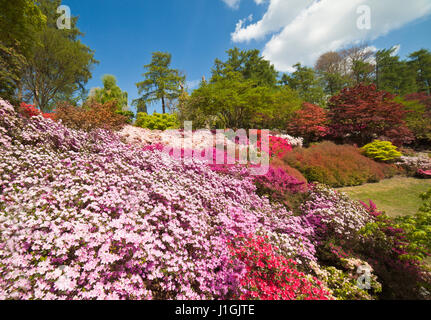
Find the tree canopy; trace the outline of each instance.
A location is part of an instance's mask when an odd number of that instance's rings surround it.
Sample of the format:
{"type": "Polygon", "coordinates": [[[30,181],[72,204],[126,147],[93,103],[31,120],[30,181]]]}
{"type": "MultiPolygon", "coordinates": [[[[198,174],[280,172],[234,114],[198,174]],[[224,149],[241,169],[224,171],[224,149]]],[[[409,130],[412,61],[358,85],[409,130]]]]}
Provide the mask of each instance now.
{"type": "Polygon", "coordinates": [[[264,86],[275,87],[277,84],[278,73],[270,62],[260,56],[260,51],[256,49],[254,50],[240,50],[236,47],[227,51],[228,57],[227,61],[224,62],[218,59],[215,60],[215,64],[212,70],[212,82],[219,80],[221,78],[227,77],[230,72],[238,72],[247,80],[253,80],[260,86],[264,86]]]}
{"type": "Polygon", "coordinates": [[[161,100],[163,113],[166,113],[166,106],[168,101],[176,99],[181,95],[181,86],[185,81],[185,76],[181,75],[181,71],[170,68],[171,61],[172,57],[170,53],[158,52],[154,52],[152,55],[152,60],[150,64],[143,66],[147,70],[143,75],[145,80],[136,84],[139,94],[143,94],[140,98],[133,101],[133,104],[137,106],[142,106],[148,104],[154,103],[161,100]]]}
{"type": "Polygon", "coordinates": [[[116,101],[117,110],[121,111],[125,111],[128,107],[128,93],[124,91],[124,93],[121,89],[117,84],[117,80],[115,76],[107,74],[102,77],[103,88],[93,88],[89,98],[95,99],[98,102],[102,104],[112,101],[116,101]]]}

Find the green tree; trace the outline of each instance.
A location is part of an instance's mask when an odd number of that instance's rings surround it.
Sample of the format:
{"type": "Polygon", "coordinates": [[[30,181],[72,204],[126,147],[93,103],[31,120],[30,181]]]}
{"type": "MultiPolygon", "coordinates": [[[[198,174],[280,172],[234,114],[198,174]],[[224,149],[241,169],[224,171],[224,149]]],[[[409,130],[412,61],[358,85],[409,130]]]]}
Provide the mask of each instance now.
{"type": "MultiPolygon", "coordinates": [[[[241,73],[231,71],[222,78],[210,83],[202,82],[201,87],[193,91],[190,97],[186,98],[185,107],[188,116],[187,120],[191,120],[198,126],[202,127],[208,125],[207,121],[210,120],[210,126],[237,129],[239,128],[248,129],[252,127],[257,128],[267,125],[285,125],[287,117],[301,107],[301,100],[293,90],[289,88],[271,88],[267,86],[259,86],[256,80],[245,79],[241,73]]],[[[185,118],[180,115],[181,119],[185,118]]]]}
{"type": "Polygon", "coordinates": [[[40,30],[46,22],[46,18],[33,0],[18,0],[14,1],[0,0],[0,95],[11,102],[18,103],[22,98],[21,79],[26,59],[31,53],[31,48],[36,40],[35,33],[40,30]],[[15,94],[18,89],[18,96],[15,94]]]}
{"type": "Polygon", "coordinates": [[[362,83],[367,85],[372,83],[374,82],[374,78],[375,68],[371,63],[365,61],[357,60],[352,63],[352,69],[353,83],[357,84],[362,83]]]}
{"type": "Polygon", "coordinates": [[[0,0],[0,43],[7,47],[12,47],[17,50],[20,54],[28,54],[35,40],[34,35],[35,31],[40,30],[46,22],[46,17],[44,16],[34,0],[16,0],[12,1],[4,0],[0,0]]]}
{"type": "Polygon", "coordinates": [[[326,105],[325,93],[317,76],[315,71],[311,68],[301,65],[301,62],[293,66],[297,70],[290,75],[283,74],[281,81],[281,85],[286,85],[293,89],[298,91],[300,97],[307,102],[323,106],[326,105]]]}
{"type": "Polygon", "coordinates": [[[91,93],[89,99],[93,98],[98,102],[102,104],[115,100],[116,102],[118,112],[119,111],[126,111],[128,108],[128,93],[124,91],[124,93],[121,89],[117,84],[117,79],[112,75],[107,74],[102,77],[103,88],[94,88],[91,93]]]}
{"type": "Polygon", "coordinates": [[[321,55],[317,61],[315,66],[315,70],[321,78],[324,88],[324,92],[332,96],[339,92],[349,81],[346,75],[343,74],[342,69],[343,57],[337,52],[332,51],[321,55]]]}
{"type": "Polygon", "coordinates": [[[217,81],[218,79],[226,77],[231,72],[238,72],[247,80],[255,80],[259,86],[264,86],[275,87],[277,84],[278,73],[270,62],[260,56],[260,51],[256,49],[254,50],[240,50],[236,48],[227,50],[228,58],[226,62],[216,59],[214,68],[212,70],[212,82],[217,81]]]}
{"type": "Polygon", "coordinates": [[[83,88],[84,84],[91,78],[91,65],[97,61],[93,59],[94,53],[86,46],[79,41],[73,41],[68,39],[62,34],[62,30],[58,30],[50,28],[47,28],[37,35],[41,44],[35,47],[32,55],[28,60],[23,79],[24,86],[28,90],[34,101],[40,108],[44,112],[51,110],[54,103],[58,102],[59,98],[64,99],[65,96],[72,96],[78,89],[83,88]]]}
{"type": "Polygon", "coordinates": [[[46,112],[52,109],[53,105],[60,100],[70,100],[78,90],[83,90],[86,82],[91,78],[91,67],[97,62],[94,58],[94,52],[80,41],[78,37],[82,35],[76,25],[77,21],[77,17],[71,18],[71,30],[58,30],[56,24],[58,16],[57,11],[57,7],[61,4],[61,0],[39,0],[39,7],[42,12],[47,18],[47,23],[40,31],[35,34],[36,41],[32,47],[31,55],[28,57],[23,76],[23,84],[28,93],[28,98],[32,97],[34,101],[42,111],[46,112]]]}
{"type": "Polygon", "coordinates": [[[170,53],[158,52],[152,53],[152,60],[150,64],[143,66],[147,70],[143,75],[145,80],[136,84],[139,94],[144,94],[140,98],[133,101],[133,105],[140,106],[153,103],[161,100],[163,113],[164,115],[166,112],[166,106],[168,101],[177,99],[181,93],[181,84],[185,82],[185,78],[178,70],[170,68],[171,61],[172,57],[170,53]]]}
{"type": "Polygon", "coordinates": [[[9,101],[14,104],[19,103],[20,98],[16,99],[15,94],[16,90],[19,86],[21,77],[22,70],[25,63],[25,57],[17,52],[14,48],[10,47],[5,47],[0,42],[0,97],[9,101]]]}
{"type": "Polygon", "coordinates": [[[379,50],[376,54],[376,84],[380,90],[383,90],[395,94],[405,95],[416,91],[416,75],[414,70],[408,66],[406,62],[400,60],[399,56],[395,55],[394,56],[395,48],[379,50]]]}
{"type": "Polygon", "coordinates": [[[420,50],[415,52],[409,55],[410,60],[408,63],[416,72],[416,79],[419,92],[426,92],[429,96],[431,93],[431,52],[425,49],[420,50]]]}

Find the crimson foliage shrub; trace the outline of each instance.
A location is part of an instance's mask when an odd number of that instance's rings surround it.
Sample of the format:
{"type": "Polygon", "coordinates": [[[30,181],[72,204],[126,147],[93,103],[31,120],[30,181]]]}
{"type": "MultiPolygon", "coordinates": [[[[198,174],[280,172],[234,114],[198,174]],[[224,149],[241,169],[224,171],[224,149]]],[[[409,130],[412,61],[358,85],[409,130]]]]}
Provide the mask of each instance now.
{"type": "Polygon", "coordinates": [[[309,182],[319,182],[333,187],[354,186],[366,183],[377,182],[385,178],[389,178],[393,176],[397,173],[396,167],[386,164],[376,162],[362,155],[357,147],[349,145],[337,145],[331,142],[325,142],[306,148],[297,148],[286,154],[283,160],[290,166],[299,170],[309,182]]]}
{"type": "Polygon", "coordinates": [[[56,120],[62,120],[62,123],[69,128],[90,131],[97,128],[112,130],[119,130],[129,121],[128,117],[116,113],[117,107],[115,102],[109,102],[102,104],[96,102],[92,102],[87,105],[82,107],[77,107],[64,103],[57,106],[56,117],[55,115],[56,120]]]}

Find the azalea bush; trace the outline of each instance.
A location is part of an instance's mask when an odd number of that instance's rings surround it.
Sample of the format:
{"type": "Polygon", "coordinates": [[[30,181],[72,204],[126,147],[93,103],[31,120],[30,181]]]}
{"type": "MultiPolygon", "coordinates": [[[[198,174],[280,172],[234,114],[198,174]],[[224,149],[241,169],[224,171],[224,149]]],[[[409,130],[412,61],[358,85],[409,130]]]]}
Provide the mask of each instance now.
{"type": "Polygon", "coordinates": [[[332,266],[327,266],[321,267],[313,262],[312,266],[313,270],[318,277],[327,286],[334,297],[338,300],[372,300],[377,299],[382,290],[382,287],[373,271],[372,267],[366,262],[359,259],[349,259],[344,258],[340,259],[342,266],[338,269],[332,266]],[[370,289],[361,288],[358,284],[359,275],[357,272],[359,267],[364,267],[370,271],[370,289]]]}
{"type": "Polygon", "coordinates": [[[292,150],[292,147],[288,140],[281,137],[280,137],[269,135],[269,144],[267,150],[266,148],[262,148],[262,143],[261,130],[258,130],[257,135],[258,133],[257,144],[258,149],[267,153],[268,153],[271,158],[279,158],[279,159],[283,158],[286,154],[292,150]]]}
{"type": "MultiPolygon", "coordinates": [[[[320,145],[308,149],[290,148],[290,143],[281,142],[287,152],[281,159],[274,152],[266,175],[255,176],[250,173],[251,164],[227,164],[228,152],[214,146],[214,132],[196,132],[192,140],[184,131],[155,132],[127,125],[118,132],[101,128],[98,120],[84,120],[82,130],[73,120],[76,115],[71,115],[67,124],[35,115],[28,118],[18,114],[9,103],[0,99],[0,299],[272,299],[338,299],[427,298],[423,290],[431,289],[431,280],[423,262],[428,253],[429,197],[424,195],[424,206],[414,220],[394,220],[379,212],[374,204],[364,205],[323,185],[309,185],[305,177],[287,161],[292,154],[301,155],[304,150],[319,150],[320,145]],[[371,269],[371,290],[355,287],[359,269],[365,266],[371,269]],[[221,156],[226,164],[207,162],[221,156]]],[[[354,152],[351,158],[363,163],[357,168],[393,168],[362,156],[355,146],[346,151],[330,144],[319,161],[326,158],[333,161],[354,152]]],[[[316,164],[317,153],[297,160],[307,165],[316,164]]],[[[226,143],[238,149],[247,145],[227,138],[226,143]]]]}
{"type": "Polygon", "coordinates": [[[35,105],[27,104],[22,102],[20,105],[19,110],[20,113],[25,117],[30,118],[36,116],[41,115],[45,118],[50,119],[55,119],[55,113],[44,113],[39,110],[35,105]]]}
{"type": "Polygon", "coordinates": [[[241,300],[325,300],[332,299],[331,295],[328,289],[315,277],[308,276],[302,272],[298,271],[296,267],[297,262],[287,259],[280,253],[278,248],[271,245],[268,241],[268,237],[255,237],[239,236],[229,243],[229,247],[232,252],[233,256],[244,263],[246,272],[240,281],[241,285],[241,293],[238,298],[241,300]]]}
{"type": "Polygon", "coordinates": [[[310,192],[308,200],[302,205],[301,209],[305,217],[314,227],[316,231],[316,241],[322,241],[322,239],[340,238],[349,239],[354,239],[359,231],[372,220],[366,209],[359,203],[351,200],[346,194],[340,193],[322,185],[315,185],[310,192]]]}
{"type": "MultiPolygon", "coordinates": [[[[431,158],[426,154],[416,154],[418,155],[406,156],[401,156],[396,163],[399,166],[410,176],[421,176],[425,173],[431,170],[431,158]]],[[[430,174],[431,177],[431,171],[430,174]]]]}
{"type": "Polygon", "coordinates": [[[402,153],[397,150],[399,149],[389,141],[374,140],[374,141],[368,144],[361,148],[362,152],[368,157],[377,161],[386,162],[392,162],[398,159],[402,156],[402,153]]]}
{"type": "Polygon", "coordinates": [[[306,178],[310,182],[317,182],[326,184],[332,187],[355,186],[370,182],[377,182],[385,178],[389,178],[393,176],[397,173],[396,167],[386,164],[376,162],[362,155],[359,149],[350,145],[337,145],[331,142],[325,142],[306,148],[296,148],[287,154],[283,159],[288,165],[299,170],[306,178]]]}
{"type": "Polygon", "coordinates": [[[264,195],[268,195],[272,200],[287,201],[284,203],[288,204],[289,199],[295,194],[302,192],[306,190],[306,186],[304,182],[302,182],[291,176],[285,171],[283,169],[270,166],[268,172],[264,175],[259,175],[255,177],[255,181],[257,188],[258,193],[264,195]]]}

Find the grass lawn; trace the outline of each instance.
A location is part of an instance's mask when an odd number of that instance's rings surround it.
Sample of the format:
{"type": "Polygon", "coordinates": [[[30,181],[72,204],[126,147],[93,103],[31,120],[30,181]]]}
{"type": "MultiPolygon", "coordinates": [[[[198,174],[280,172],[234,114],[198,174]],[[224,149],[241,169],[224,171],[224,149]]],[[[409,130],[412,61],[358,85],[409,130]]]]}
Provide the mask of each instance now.
{"type": "Polygon", "coordinates": [[[415,214],[421,205],[422,201],[419,196],[431,188],[431,180],[410,178],[406,177],[395,177],[395,178],[384,180],[378,183],[370,184],[354,187],[341,188],[336,190],[344,192],[354,199],[366,202],[370,199],[377,205],[379,209],[385,211],[389,216],[410,215],[415,214]]]}

